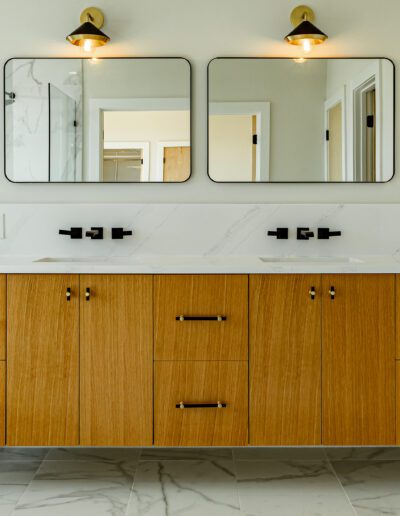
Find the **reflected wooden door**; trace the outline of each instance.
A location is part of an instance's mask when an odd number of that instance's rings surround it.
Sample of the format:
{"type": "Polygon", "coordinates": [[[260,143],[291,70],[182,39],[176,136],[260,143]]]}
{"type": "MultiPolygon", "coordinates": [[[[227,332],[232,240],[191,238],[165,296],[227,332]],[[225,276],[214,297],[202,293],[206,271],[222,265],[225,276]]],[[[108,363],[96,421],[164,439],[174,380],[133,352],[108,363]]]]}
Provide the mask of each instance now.
{"type": "Polygon", "coordinates": [[[188,179],[190,175],[190,146],[184,146],[174,147],[164,147],[163,170],[163,182],[182,182],[188,179]]]}

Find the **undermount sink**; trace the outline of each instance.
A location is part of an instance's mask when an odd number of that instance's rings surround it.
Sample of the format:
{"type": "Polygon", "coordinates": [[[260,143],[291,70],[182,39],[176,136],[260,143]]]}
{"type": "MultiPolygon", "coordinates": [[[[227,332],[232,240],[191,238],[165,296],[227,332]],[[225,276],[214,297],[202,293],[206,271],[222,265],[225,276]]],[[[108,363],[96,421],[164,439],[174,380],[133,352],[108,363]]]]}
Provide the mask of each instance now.
{"type": "Polygon", "coordinates": [[[108,257],[44,257],[34,261],[37,263],[105,263],[112,259],[108,257]]]}
{"type": "Polygon", "coordinates": [[[351,257],[325,256],[312,257],[310,256],[269,256],[265,257],[259,257],[260,260],[265,263],[292,263],[290,264],[303,263],[309,264],[318,263],[316,264],[325,263],[341,263],[356,264],[363,263],[363,260],[357,258],[351,257]]]}

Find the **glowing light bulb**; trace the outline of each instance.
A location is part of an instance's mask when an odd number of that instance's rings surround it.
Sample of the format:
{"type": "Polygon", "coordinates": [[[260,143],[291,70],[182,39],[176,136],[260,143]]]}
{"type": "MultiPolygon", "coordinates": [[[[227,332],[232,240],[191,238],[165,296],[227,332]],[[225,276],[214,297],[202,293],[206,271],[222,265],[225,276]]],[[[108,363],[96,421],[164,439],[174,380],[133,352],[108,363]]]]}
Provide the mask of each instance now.
{"type": "Polygon", "coordinates": [[[93,41],[90,39],[85,39],[84,41],[83,50],[86,52],[91,52],[93,49],[93,41]]]}
{"type": "Polygon", "coordinates": [[[305,53],[307,53],[311,52],[312,48],[312,43],[310,39],[305,39],[303,40],[302,41],[302,46],[305,53]]]}
{"type": "Polygon", "coordinates": [[[298,58],[293,59],[294,62],[300,64],[305,63],[306,61],[306,59],[302,57],[298,58]]]}

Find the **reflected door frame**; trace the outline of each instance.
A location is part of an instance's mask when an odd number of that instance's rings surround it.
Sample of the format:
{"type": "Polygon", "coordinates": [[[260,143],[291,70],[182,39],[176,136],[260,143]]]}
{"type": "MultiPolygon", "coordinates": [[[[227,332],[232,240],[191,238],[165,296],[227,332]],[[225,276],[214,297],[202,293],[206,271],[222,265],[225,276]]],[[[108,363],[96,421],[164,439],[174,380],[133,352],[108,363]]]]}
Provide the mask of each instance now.
{"type": "MultiPolygon", "coordinates": [[[[351,158],[354,170],[354,179],[355,181],[357,168],[356,163],[358,155],[363,161],[364,153],[362,148],[357,149],[357,146],[362,146],[362,137],[360,141],[359,135],[362,131],[363,125],[363,110],[360,104],[362,100],[363,94],[373,87],[375,88],[375,116],[376,146],[375,152],[376,156],[376,182],[384,182],[382,162],[382,153],[383,149],[382,144],[382,83],[381,75],[382,75],[380,63],[374,63],[366,69],[355,79],[351,83],[351,90],[350,94],[351,104],[351,117],[352,125],[350,134],[351,140],[351,149],[352,153],[351,158]]],[[[363,170],[363,162],[359,165],[363,170]]]]}
{"type": "MultiPolygon", "coordinates": [[[[246,101],[232,102],[210,102],[208,116],[217,115],[247,115],[256,117],[256,132],[257,136],[256,155],[255,182],[268,182],[270,175],[270,117],[271,103],[267,101],[258,102],[246,101]]],[[[211,134],[209,130],[208,137],[211,134]]]]}
{"type": "MultiPolygon", "coordinates": [[[[342,129],[342,181],[349,181],[348,173],[347,166],[347,151],[348,147],[347,136],[347,118],[346,113],[347,109],[346,94],[346,86],[344,86],[339,89],[330,97],[324,102],[324,118],[325,130],[329,131],[329,114],[330,110],[341,103],[342,129]]],[[[325,136],[324,157],[325,170],[324,171],[325,181],[329,183],[329,141],[325,136]]]]}
{"type": "Polygon", "coordinates": [[[190,98],[127,98],[123,99],[107,98],[91,98],[89,101],[89,147],[91,151],[89,155],[88,182],[98,182],[100,177],[102,177],[103,155],[103,134],[104,130],[103,121],[103,112],[108,111],[190,111],[190,98]]]}
{"type": "MultiPolygon", "coordinates": [[[[150,157],[149,150],[150,146],[149,142],[145,141],[140,142],[134,141],[104,141],[104,149],[141,149],[143,153],[143,158],[142,171],[140,177],[141,177],[140,182],[148,182],[150,179],[150,157]]],[[[100,178],[103,183],[103,166],[102,166],[101,174],[100,178]]]]}

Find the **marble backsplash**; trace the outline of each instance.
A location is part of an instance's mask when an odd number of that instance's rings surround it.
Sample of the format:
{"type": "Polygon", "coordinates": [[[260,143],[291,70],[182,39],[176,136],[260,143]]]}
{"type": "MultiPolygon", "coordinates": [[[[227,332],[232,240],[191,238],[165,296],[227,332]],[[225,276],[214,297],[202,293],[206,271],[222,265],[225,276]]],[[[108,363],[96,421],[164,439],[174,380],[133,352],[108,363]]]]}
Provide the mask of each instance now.
{"type": "Polygon", "coordinates": [[[14,204],[0,204],[0,212],[3,216],[4,226],[4,239],[0,240],[0,255],[19,256],[99,256],[122,257],[136,255],[257,256],[297,255],[307,256],[400,255],[400,205],[334,204],[326,205],[194,204],[100,204],[96,205],[14,204]],[[73,226],[83,227],[85,231],[92,226],[104,226],[106,238],[102,241],[86,238],[77,241],[58,234],[59,229],[68,229],[73,226]],[[334,230],[342,230],[342,236],[326,240],[297,241],[295,228],[299,227],[309,227],[316,232],[318,227],[329,227],[334,230]],[[277,240],[266,235],[267,231],[277,227],[290,227],[289,240],[277,240]],[[111,240],[111,230],[113,226],[134,230],[133,236],[120,240],[111,240]]]}

